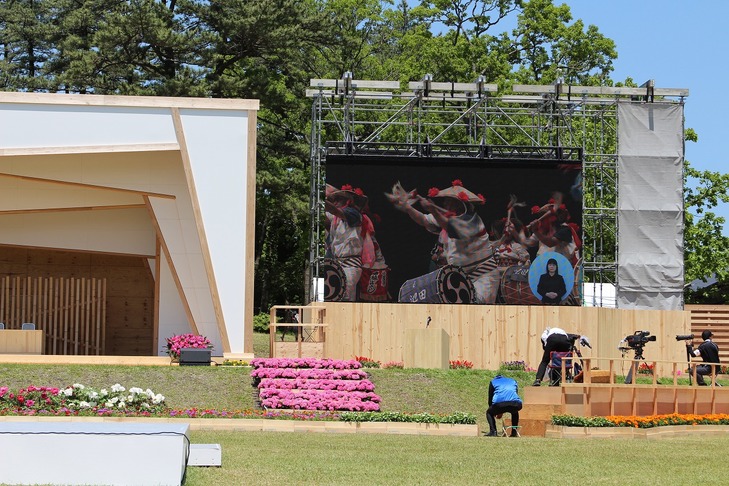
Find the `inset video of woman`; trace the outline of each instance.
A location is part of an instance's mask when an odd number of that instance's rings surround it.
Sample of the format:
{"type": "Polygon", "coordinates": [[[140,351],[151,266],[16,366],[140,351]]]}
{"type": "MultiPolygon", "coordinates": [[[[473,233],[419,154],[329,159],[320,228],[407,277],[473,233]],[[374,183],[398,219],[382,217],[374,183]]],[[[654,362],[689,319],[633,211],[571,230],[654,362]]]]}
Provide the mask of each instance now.
{"type": "Polygon", "coordinates": [[[529,273],[529,280],[532,291],[541,301],[544,305],[559,305],[563,300],[567,298],[574,284],[574,271],[565,257],[560,254],[553,252],[549,252],[539,256],[532,264],[529,273]]]}

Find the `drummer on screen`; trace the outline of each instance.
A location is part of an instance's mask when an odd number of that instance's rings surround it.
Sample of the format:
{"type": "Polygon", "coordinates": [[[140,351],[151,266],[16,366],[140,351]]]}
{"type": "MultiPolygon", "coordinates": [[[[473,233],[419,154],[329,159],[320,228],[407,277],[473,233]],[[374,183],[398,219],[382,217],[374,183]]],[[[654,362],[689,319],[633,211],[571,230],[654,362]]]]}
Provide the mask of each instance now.
{"type": "Polygon", "coordinates": [[[354,302],[357,298],[357,288],[362,272],[363,261],[374,262],[376,258],[374,246],[372,240],[373,229],[372,224],[368,217],[363,214],[363,209],[367,202],[367,197],[360,188],[354,188],[350,185],[343,185],[339,190],[327,183],[325,205],[327,221],[327,257],[336,261],[341,265],[346,277],[345,289],[342,301],[354,302]]]}
{"type": "Polygon", "coordinates": [[[494,304],[498,289],[499,275],[494,258],[494,248],[484,224],[476,212],[473,204],[484,204],[485,198],[466,189],[460,180],[454,180],[451,186],[445,189],[431,188],[428,193],[428,198],[419,197],[415,191],[405,191],[399,182],[393,186],[392,194],[386,194],[387,198],[392,202],[395,208],[406,213],[414,221],[431,233],[439,235],[439,240],[443,245],[443,253],[447,264],[460,267],[467,274],[474,285],[477,303],[494,304]],[[419,202],[422,212],[413,206],[419,202]]]}

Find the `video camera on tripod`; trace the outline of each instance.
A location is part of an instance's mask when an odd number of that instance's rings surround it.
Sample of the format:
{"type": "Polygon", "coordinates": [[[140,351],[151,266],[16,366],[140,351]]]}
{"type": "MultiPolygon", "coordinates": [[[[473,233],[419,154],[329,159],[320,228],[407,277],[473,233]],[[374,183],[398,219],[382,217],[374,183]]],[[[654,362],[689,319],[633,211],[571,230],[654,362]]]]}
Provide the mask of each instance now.
{"type": "Polygon", "coordinates": [[[636,331],[633,335],[626,336],[625,341],[628,346],[633,349],[641,348],[642,347],[649,342],[656,341],[656,336],[651,336],[651,333],[648,331],[636,331]]]}
{"type": "MultiPolygon", "coordinates": [[[[618,349],[624,354],[629,350],[633,350],[635,354],[634,360],[644,360],[643,351],[644,346],[649,342],[656,341],[656,336],[651,336],[650,331],[635,331],[634,334],[626,336],[623,340],[620,341],[618,349]]],[[[628,384],[632,383],[633,365],[632,365],[625,379],[625,383],[628,384]]]]}

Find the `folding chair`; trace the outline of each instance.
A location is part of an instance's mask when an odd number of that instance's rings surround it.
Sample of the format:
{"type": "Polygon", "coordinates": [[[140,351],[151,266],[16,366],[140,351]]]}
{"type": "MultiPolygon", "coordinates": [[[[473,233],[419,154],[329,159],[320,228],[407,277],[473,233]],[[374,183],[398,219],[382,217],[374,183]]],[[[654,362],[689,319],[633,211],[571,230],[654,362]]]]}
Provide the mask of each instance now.
{"type": "MultiPolygon", "coordinates": [[[[502,437],[510,437],[511,433],[514,432],[516,437],[520,437],[520,430],[521,426],[516,426],[512,425],[510,418],[507,424],[506,418],[502,417],[502,437]]],[[[509,413],[508,411],[504,413],[509,413]]]]}
{"type": "Polygon", "coordinates": [[[566,382],[572,382],[572,376],[573,356],[572,352],[560,352],[554,351],[550,353],[550,361],[548,365],[550,381],[550,386],[560,386],[562,379],[562,364],[564,360],[565,376],[564,378],[566,382]]]}

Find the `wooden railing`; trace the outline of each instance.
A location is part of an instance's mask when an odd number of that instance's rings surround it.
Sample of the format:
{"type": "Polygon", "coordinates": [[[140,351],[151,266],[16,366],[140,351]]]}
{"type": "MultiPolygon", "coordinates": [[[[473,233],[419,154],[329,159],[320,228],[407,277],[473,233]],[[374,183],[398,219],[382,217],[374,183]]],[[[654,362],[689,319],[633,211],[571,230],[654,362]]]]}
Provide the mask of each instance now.
{"type": "Polygon", "coordinates": [[[4,323],[6,329],[21,329],[24,323],[33,323],[37,329],[45,332],[45,353],[57,355],[103,355],[105,350],[106,298],[106,279],[88,278],[40,277],[7,276],[0,277],[0,322],[4,323]]]}
{"type": "Polygon", "coordinates": [[[677,413],[729,413],[729,387],[723,387],[716,384],[714,376],[703,376],[707,386],[699,386],[697,381],[696,364],[714,364],[721,365],[721,363],[705,363],[699,359],[691,360],[691,375],[684,370],[690,365],[686,362],[641,361],[620,359],[608,359],[608,379],[606,383],[593,383],[593,376],[597,371],[591,369],[593,363],[606,358],[587,358],[582,360],[583,366],[583,379],[581,383],[563,383],[561,400],[565,413],[588,416],[625,415],[638,416],[677,413]],[[671,370],[668,376],[659,377],[657,373],[650,373],[650,383],[639,383],[641,377],[646,378],[646,374],[638,373],[638,368],[643,362],[653,369],[671,370]],[[625,378],[616,379],[618,371],[626,376],[631,373],[631,381],[626,383],[625,378]],[[688,377],[690,384],[679,383],[679,379],[688,377]]]}
{"type": "Polygon", "coordinates": [[[323,323],[325,308],[313,305],[309,306],[299,306],[281,305],[271,307],[270,314],[269,332],[270,338],[270,357],[310,357],[321,358],[325,357],[325,349],[326,337],[325,332],[327,325],[323,323]],[[285,333],[280,341],[276,340],[277,330],[291,330],[295,336],[294,342],[285,342],[285,333]]]}
{"type": "MultiPolygon", "coordinates": [[[[644,416],[668,414],[704,414],[729,413],[729,386],[698,386],[694,374],[690,385],[684,380],[688,376],[684,370],[689,366],[686,361],[665,362],[647,361],[654,369],[673,370],[672,377],[667,372],[662,375],[656,374],[648,380],[639,379],[647,375],[634,373],[630,384],[625,384],[623,374],[627,374],[631,364],[636,367],[643,362],[630,359],[600,358],[585,358],[582,363],[584,367],[583,382],[578,383],[562,381],[561,386],[528,386],[523,389],[524,407],[520,415],[520,422],[526,435],[544,436],[545,431],[553,416],[566,414],[583,417],[602,416],[644,416]],[[604,375],[607,368],[607,383],[594,383],[593,378],[604,375]],[[590,369],[596,362],[607,363],[600,371],[590,369]]],[[[691,365],[700,364],[702,361],[693,361],[691,365]]],[[[705,380],[710,383],[708,375],[705,380]]]]}

